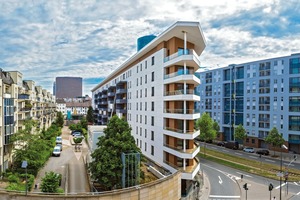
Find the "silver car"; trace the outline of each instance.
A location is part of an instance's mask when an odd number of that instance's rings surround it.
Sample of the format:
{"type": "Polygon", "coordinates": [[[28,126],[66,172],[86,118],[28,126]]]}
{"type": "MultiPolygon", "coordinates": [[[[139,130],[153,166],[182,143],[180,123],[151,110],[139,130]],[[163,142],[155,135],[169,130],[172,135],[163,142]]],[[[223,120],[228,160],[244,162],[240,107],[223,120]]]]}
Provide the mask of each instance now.
{"type": "Polygon", "coordinates": [[[254,153],[254,148],[250,147],[246,147],[242,150],[245,152],[252,153],[254,153]]]}

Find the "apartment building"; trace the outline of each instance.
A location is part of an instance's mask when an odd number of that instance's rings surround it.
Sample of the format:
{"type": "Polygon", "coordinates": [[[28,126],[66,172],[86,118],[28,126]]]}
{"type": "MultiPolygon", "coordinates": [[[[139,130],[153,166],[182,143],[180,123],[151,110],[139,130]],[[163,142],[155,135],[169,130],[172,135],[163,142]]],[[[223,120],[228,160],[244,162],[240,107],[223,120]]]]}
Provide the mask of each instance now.
{"type": "Polygon", "coordinates": [[[95,113],[96,124],[101,125],[106,125],[110,118],[114,115],[125,118],[132,128],[132,134],[141,150],[143,154],[153,161],[166,168],[172,173],[179,170],[182,172],[181,191],[183,196],[189,195],[195,182],[195,178],[200,168],[200,164],[196,156],[201,149],[193,140],[201,133],[195,130],[194,123],[200,116],[200,111],[195,108],[195,102],[199,101],[200,97],[195,91],[196,86],[200,83],[200,79],[193,74],[200,68],[200,62],[199,57],[206,46],[204,37],[201,29],[199,23],[193,22],[177,22],[161,34],[155,38],[108,76],[105,80],[100,83],[92,90],[93,96],[93,106],[95,113]]]}
{"type": "Polygon", "coordinates": [[[201,82],[197,89],[200,93],[201,99],[198,106],[202,113],[205,112],[209,113],[213,119],[219,123],[222,133],[220,139],[229,140],[234,140],[234,127],[241,123],[247,131],[248,139],[243,143],[248,146],[267,148],[268,144],[265,143],[265,139],[271,129],[275,126],[283,136],[291,151],[300,152],[300,61],[300,54],[291,54],[293,55],[256,61],[223,67],[202,72],[199,74],[201,82]]]}
{"type": "Polygon", "coordinates": [[[12,161],[13,151],[13,146],[10,140],[11,136],[19,130],[24,128],[23,122],[27,119],[34,119],[38,121],[39,128],[48,128],[55,119],[56,116],[55,111],[55,101],[53,96],[48,92],[39,86],[35,86],[34,81],[29,80],[27,81],[23,80],[23,74],[17,71],[8,71],[10,72],[0,71],[0,99],[1,97],[0,106],[0,127],[0,172],[6,171],[9,167],[12,161]],[[41,94],[37,93],[40,88],[41,94]]]}
{"type": "Polygon", "coordinates": [[[83,97],[73,98],[68,98],[56,99],[57,110],[63,114],[66,115],[69,113],[72,115],[78,115],[78,116],[82,115],[86,115],[89,108],[92,104],[92,98],[87,95],[83,97]]]}

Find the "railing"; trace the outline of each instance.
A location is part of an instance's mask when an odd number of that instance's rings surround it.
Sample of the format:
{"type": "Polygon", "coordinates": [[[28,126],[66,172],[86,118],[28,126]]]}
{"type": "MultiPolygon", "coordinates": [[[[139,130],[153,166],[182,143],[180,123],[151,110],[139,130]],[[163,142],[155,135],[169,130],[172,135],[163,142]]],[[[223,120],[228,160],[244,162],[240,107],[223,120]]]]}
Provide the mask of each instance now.
{"type": "Polygon", "coordinates": [[[179,95],[189,94],[198,95],[198,92],[194,91],[196,90],[191,89],[187,89],[185,93],[184,94],[184,89],[180,89],[182,90],[167,91],[166,90],[164,96],[168,96],[179,95]]]}
{"type": "Polygon", "coordinates": [[[177,76],[184,75],[189,75],[187,74],[192,75],[194,74],[194,70],[187,70],[189,69],[185,70],[181,69],[182,70],[179,70],[176,72],[164,75],[164,79],[172,78],[177,76]]]}
{"type": "Polygon", "coordinates": [[[117,94],[126,93],[127,93],[127,89],[117,89],[116,92],[117,94]]]}
{"type": "Polygon", "coordinates": [[[200,109],[185,109],[187,110],[181,109],[164,109],[164,113],[180,114],[191,114],[200,113],[200,109]]]}
{"type": "Polygon", "coordinates": [[[164,130],[166,130],[171,131],[179,133],[185,134],[191,134],[195,133],[196,130],[195,129],[191,130],[186,130],[185,133],[184,132],[184,130],[183,129],[179,129],[172,127],[166,127],[165,125],[164,130]]]}
{"type": "Polygon", "coordinates": [[[164,146],[174,150],[178,151],[182,153],[190,153],[190,154],[196,151],[198,147],[198,146],[194,144],[192,149],[186,149],[184,152],[183,146],[175,146],[165,143],[164,142],[164,146]]]}
{"type": "Polygon", "coordinates": [[[173,59],[178,57],[182,55],[192,55],[193,51],[191,51],[188,49],[187,49],[184,51],[183,49],[179,49],[178,52],[175,53],[169,56],[164,58],[164,62],[166,62],[173,59]]]}
{"type": "Polygon", "coordinates": [[[166,160],[162,161],[165,163],[177,170],[181,171],[182,172],[188,173],[193,172],[196,167],[198,166],[199,162],[197,159],[194,159],[196,162],[197,163],[191,166],[186,166],[186,168],[184,171],[184,167],[181,167],[174,164],[166,160]]]}

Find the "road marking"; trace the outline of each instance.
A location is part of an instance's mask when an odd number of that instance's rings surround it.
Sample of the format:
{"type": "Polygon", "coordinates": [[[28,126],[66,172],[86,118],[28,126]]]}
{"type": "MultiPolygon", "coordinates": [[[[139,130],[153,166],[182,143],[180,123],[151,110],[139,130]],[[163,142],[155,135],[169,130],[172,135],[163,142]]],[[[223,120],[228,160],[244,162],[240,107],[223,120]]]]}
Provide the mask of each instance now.
{"type": "Polygon", "coordinates": [[[298,196],[300,193],[299,191],[296,195],[298,196]]]}
{"type": "Polygon", "coordinates": [[[238,174],[240,174],[244,176],[251,177],[252,179],[252,176],[245,174],[244,174],[240,172],[235,172],[238,174]]]}
{"type": "Polygon", "coordinates": [[[244,154],[238,153],[234,153],[237,155],[242,155],[244,154]]]}
{"type": "Polygon", "coordinates": [[[274,160],[265,159],[265,161],[276,163],[275,162],[274,160]]]}
{"type": "MultiPolygon", "coordinates": [[[[231,175],[229,173],[222,171],[218,169],[205,164],[201,164],[207,167],[215,170],[225,175],[231,179],[229,180],[232,180],[235,184],[236,182],[236,180],[233,180],[231,176],[230,178],[231,175]]],[[[237,177],[236,179],[238,179],[237,177]]]]}
{"type": "MultiPolygon", "coordinates": [[[[287,184],[285,183],[284,182],[281,186],[282,187],[287,184]]],[[[275,189],[279,189],[280,187],[280,185],[276,187],[275,188],[275,189]]]]}
{"type": "Polygon", "coordinates": [[[293,183],[298,186],[298,183],[296,182],[293,183]]]}
{"type": "Polygon", "coordinates": [[[240,196],[230,196],[216,195],[209,195],[210,198],[227,199],[240,199],[240,196]]]}
{"type": "Polygon", "coordinates": [[[221,150],[224,152],[230,152],[227,150],[221,150]]]}
{"type": "Polygon", "coordinates": [[[258,157],[252,156],[248,156],[255,159],[258,159],[258,157]]]}
{"type": "Polygon", "coordinates": [[[217,149],[216,147],[212,147],[210,148],[217,149]]]}
{"type": "Polygon", "coordinates": [[[220,176],[218,176],[219,178],[219,183],[222,184],[223,182],[220,176]]]}
{"type": "Polygon", "coordinates": [[[283,164],[285,165],[294,166],[294,164],[284,163],[283,164]]]}

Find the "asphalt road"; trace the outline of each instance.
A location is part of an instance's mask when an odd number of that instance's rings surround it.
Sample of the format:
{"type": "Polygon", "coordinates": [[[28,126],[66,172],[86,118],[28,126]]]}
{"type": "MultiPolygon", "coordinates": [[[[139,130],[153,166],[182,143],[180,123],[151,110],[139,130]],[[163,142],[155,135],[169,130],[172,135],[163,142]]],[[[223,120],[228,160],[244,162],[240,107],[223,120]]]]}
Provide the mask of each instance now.
{"type": "MultiPolygon", "coordinates": [[[[241,150],[234,150],[212,144],[206,144],[206,148],[218,151],[225,153],[231,154],[239,157],[246,158],[246,159],[260,161],[266,163],[277,165],[279,166],[281,161],[280,158],[280,153],[276,151],[276,155],[278,155],[278,158],[272,158],[271,155],[273,155],[273,151],[270,151],[270,155],[268,156],[266,156],[262,155],[261,158],[258,154],[254,153],[250,153],[244,152],[241,150]]],[[[297,155],[298,154],[282,153],[283,157],[283,162],[282,164],[283,168],[289,166],[287,167],[292,168],[300,170],[300,156],[297,155]],[[293,161],[294,157],[296,154],[298,157],[296,161],[293,161]]],[[[203,149],[204,144],[202,142],[200,143],[201,147],[201,151],[205,151],[203,149]]]]}

